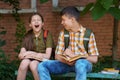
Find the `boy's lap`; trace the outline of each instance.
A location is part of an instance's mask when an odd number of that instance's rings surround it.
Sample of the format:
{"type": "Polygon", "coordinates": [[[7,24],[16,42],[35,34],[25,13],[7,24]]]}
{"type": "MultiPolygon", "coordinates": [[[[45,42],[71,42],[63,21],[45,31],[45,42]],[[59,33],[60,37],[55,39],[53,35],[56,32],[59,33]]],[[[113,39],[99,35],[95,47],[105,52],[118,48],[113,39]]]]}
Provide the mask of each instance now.
{"type": "Polygon", "coordinates": [[[46,69],[52,74],[62,74],[67,72],[71,72],[70,71],[72,67],[57,60],[47,60],[49,61],[44,61],[40,63],[39,62],[38,69],[39,70],[44,70],[42,69],[46,70],[46,69]]]}

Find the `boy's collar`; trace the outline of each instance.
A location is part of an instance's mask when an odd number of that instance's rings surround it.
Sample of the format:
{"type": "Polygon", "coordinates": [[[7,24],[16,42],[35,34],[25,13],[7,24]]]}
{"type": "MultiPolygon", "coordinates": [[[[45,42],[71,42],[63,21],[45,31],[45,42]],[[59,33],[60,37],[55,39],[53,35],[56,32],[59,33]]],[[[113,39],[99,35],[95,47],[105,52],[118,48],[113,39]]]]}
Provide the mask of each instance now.
{"type": "Polygon", "coordinates": [[[78,32],[82,33],[84,31],[84,27],[82,26],[80,26],[80,29],[79,27],[78,32]]]}

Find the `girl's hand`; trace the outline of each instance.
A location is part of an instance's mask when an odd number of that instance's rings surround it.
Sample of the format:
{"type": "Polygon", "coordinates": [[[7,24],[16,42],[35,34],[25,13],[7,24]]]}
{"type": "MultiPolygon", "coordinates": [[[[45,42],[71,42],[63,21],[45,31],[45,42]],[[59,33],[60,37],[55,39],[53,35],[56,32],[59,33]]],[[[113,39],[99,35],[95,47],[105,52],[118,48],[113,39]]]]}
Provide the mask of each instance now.
{"type": "Polygon", "coordinates": [[[26,54],[24,58],[28,58],[33,59],[34,57],[34,55],[32,54],[28,54],[27,56],[26,54]]]}
{"type": "Polygon", "coordinates": [[[35,54],[35,52],[31,51],[26,51],[24,52],[19,54],[19,58],[22,59],[27,58],[30,57],[28,58],[32,57],[32,54],[36,55],[35,54]]]}
{"type": "Polygon", "coordinates": [[[26,58],[33,58],[38,54],[35,52],[31,51],[27,51],[24,56],[26,58]]]}

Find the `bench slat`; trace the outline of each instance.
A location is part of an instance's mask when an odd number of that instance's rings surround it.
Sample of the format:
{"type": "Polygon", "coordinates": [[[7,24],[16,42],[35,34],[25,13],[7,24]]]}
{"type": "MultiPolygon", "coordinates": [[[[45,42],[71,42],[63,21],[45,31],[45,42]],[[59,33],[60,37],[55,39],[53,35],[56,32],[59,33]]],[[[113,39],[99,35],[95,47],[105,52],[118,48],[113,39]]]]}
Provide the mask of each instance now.
{"type": "MultiPolygon", "coordinates": [[[[96,73],[88,73],[87,76],[89,78],[99,78],[104,79],[102,78],[115,79],[120,79],[120,74],[110,74],[96,73]]],[[[71,78],[75,77],[76,74],[74,72],[71,72],[69,73],[64,74],[54,75],[52,73],[52,77],[66,77],[71,78]]],[[[16,76],[18,73],[16,69],[15,74],[16,76]]]]}
{"type": "MultiPolygon", "coordinates": [[[[115,79],[120,79],[120,74],[109,74],[97,73],[88,73],[87,76],[89,78],[102,78],[115,79]]],[[[54,77],[75,77],[75,73],[73,72],[71,72],[69,73],[57,75],[51,75],[54,77]]]]}

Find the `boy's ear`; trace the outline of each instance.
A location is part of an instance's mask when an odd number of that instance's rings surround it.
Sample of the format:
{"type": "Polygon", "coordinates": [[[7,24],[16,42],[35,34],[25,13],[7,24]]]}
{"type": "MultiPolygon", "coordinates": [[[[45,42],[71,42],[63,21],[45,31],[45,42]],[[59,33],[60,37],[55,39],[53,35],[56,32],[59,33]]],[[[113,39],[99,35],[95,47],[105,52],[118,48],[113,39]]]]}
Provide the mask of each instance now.
{"type": "Polygon", "coordinates": [[[73,21],[77,20],[73,17],[71,17],[72,21],[73,21]]]}

